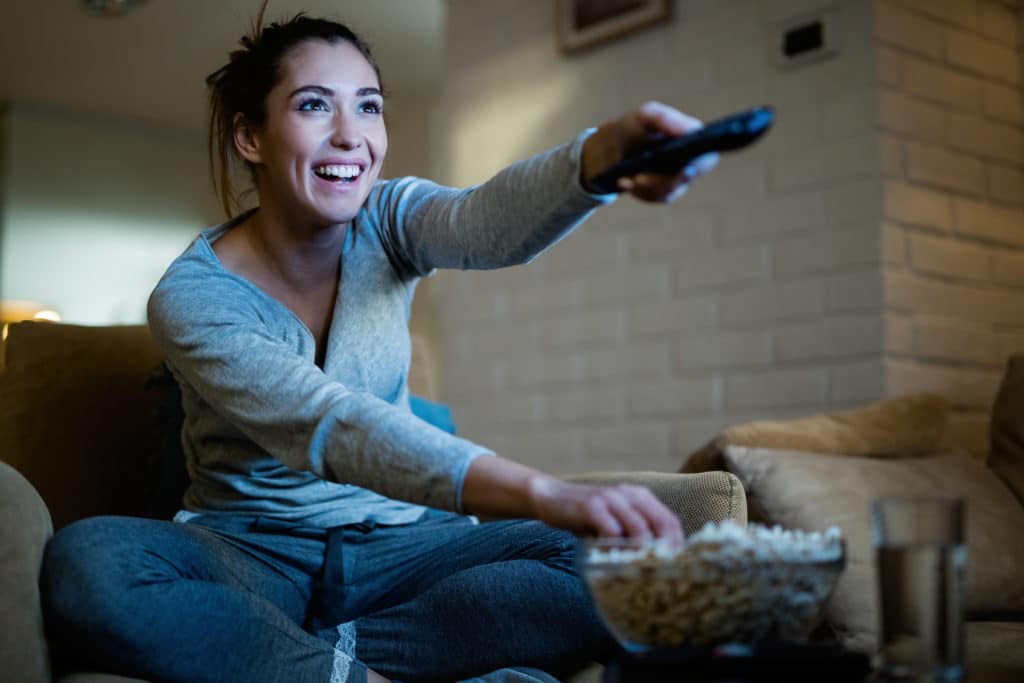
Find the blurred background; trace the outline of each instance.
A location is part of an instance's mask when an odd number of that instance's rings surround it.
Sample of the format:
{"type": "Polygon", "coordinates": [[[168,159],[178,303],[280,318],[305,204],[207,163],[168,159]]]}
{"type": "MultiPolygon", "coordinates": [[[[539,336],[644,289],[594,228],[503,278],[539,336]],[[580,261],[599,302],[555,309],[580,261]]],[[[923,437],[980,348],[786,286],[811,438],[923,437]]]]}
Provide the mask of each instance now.
{"type": "MultiPolygon", "coordinates": [[[[728,157],[674,206],[647,206],[624,198],[529,266],[487,273],[441,273],[420,285],[412,327],[429,342],[441,400],[451,404],[462,433],[518,460],[558,472],[621,468],[675,470],[684,456],[729,423],[846,408],[913,391],[938,391],[954,402],[953,438],[982,458],[987,450],[988,413],[1008,354],[1024,349],[1024,11],[1016,0],[273,0],[267,16],[278,19],[300,10],[344,21],[374,46],[387,90],[390,149],[384,176],[414,174],[461,186],[481,182],[508,163],[559,144],[647,99],[659,99],[707,120],[763,103],[777,108],[777,125],[757,147],[728,157]]],[[[259,8],[259,0],[1,1],[0,16],[0,316],[16,320],[46,309],[66,322],[95,325],[144,323],[146,297],[166,266],[202,228],[224,220],[212,195],[206,163],[205,76],[221,66],[259,8]]]]}

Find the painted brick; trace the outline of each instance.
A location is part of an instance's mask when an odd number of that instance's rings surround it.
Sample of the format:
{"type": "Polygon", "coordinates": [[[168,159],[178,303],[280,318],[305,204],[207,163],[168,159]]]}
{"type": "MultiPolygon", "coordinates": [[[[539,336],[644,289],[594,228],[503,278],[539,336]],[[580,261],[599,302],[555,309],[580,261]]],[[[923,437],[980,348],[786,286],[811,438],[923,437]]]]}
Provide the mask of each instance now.
{"type": "Polygon", "coordinates": [[[834,408],[849,407],[857,407],[881,399],[885,392],[885,378],[884,365],[881,360],[869,360],[832,366],[829,370],[829,401],[834,408]]]}
{"type": "Polygon", "coordinates": [[[865,135],[874,133],[878,116],[877,97],[875,89],[843,93],[829,98],[822,104],[822,132],[824,140],[836,140],[848,137],[865,135]]]}
{"type": "Polygon", "coordinates": [[[823,282],[817,280],[805,280],[796,282],[768,285],[747,291],[725,294],[721,298],[720,306],[721,324],[729,326],[753,324],[776,320],[796,319],[820,314],[823,310],[824,292],[823,282]]]}
{"type": "Polygon", "coordinates": [[[625,234],[580,230],[570,235],[544,255],[546,274],[553,282],[568,276],[592,272],[604,272],[615,270],[617,266],[625,263],[627,241],[625,234]]]}
{"type": "Polygon", "coordinates": [[[625,338],[627,315],[624,309],[607,309],[578,314],[567,315],[545,322],[545,342],[548,347],[566,347],[611,346],[625,338]]]}
{"type": "Polygon", "coordinates": [[[900,222],[934,228],[944,232],[951,230],[953,226],[953,202],[951,198],[942,193],[896,181],[890,181],[885,184],[884,213],[886,217],[900,222]]]}
{"type": "Polygon", "coordinates": [[[820,191],[798,193],[751,202],[743,203],[732,202],[723,206],[719,226],[718,234],[722,243],[727,244],[773,234],[819,227],[825,224],[825,203],[823,195],[820,191]]]}
{"type": "Polygon", "coordinates": [[[772,247],[773,253],[773,272],[777,275],[794,275],[825,271],[830,272],[854,266],[876,263],[881,259],[877,233],[862,228],[858,230],[852,229],[815,233],[775,242],[772,247]]]}
{"type": "Polygon", "coordinates": [[[548,351],[543,353],[536,354],[530,362],[517,362],[513,367],[509,367],[505,379],[509,387],[537,387],[556,384],[569,384],[583,380],[585,364],[585,355],[581,352],[570,352],[548,351]]]}
{"type": "Polygon", "coordinates": [[[1011,204],[1024,205],[1024,173],[1016,169],[996,164],[986,164],[986,175],[988,186],[988,196],[997,201],[1011,204]]]}
{"type": "Polygon", "coordinates": [[[914,345],[913,328],[913,319],[909,316],[904,316],[892,313],[887,313],[883,316],[884,322],[884,343],[886,352],[901,354],[909,354],[913,352],[914,345]]]}
{"type": "Polygon", "coordinates": [[[584,390],[551,390],[545,397],[544,408],[549,419],[556,421],[608,420],[623,417],[625,413],[625,389],[617,386],[602,386],[600,387],[589,387],[584,390]]]}
{"type": "Polygon", "coordinates": [[[1000,372],[918,362],[887,360],[887,395],[894,396],[925,392],[934,392],[944,395],[954,406],[986,410],[991,408],[1001,377],[1000,372]]]}
{"type": "Polygon", "coordinates": [[[636,264],[626,271],[618,271],[595,274],[586,279],[581,288],[580,300],[585,307],[604,306],[614,302],[629,302],[664,299],[668,297],[671,291],[671,266],[661,264],[636,264]]]}
{"type": "Polygon", "coordinates": [[[947,60],[954,65],[972,71],[981,75],[1015,85],[1021,84],[1021,64],[1019,55],[1011,48],[995,44],[988,40],[965,32],[949,31],[947,35],[947,60]]]}
{"type": "Polygon", "coordinates": [[[583,281],[561,283],[557,285],[547,284],[521,286],[507,292],[509,316],[514,319],[529,318],[536,316],[544,316],[577,308],[580,304],[583,281]]]}
{"type": "Polygon", "coordinates": [[[943,445],[955,446],[963,449],[983,463],[987,457],[990,449],[990,417],[987,413],[977,412],[952,411],[947,420],[946,427],[942,440],[943,445]]]}
{"type": "Polygon", "coordinates": [[[882,42],[914,52],[935,59],[940,59],[943,53],[944,37],[942,25],[929,18],[905,10],[888,2],[875,3],[875,22],[874,26],[875,36],[882,42]]]}
{"type": "Polygon", "coordinates": [[[825,193],[825,208],[827,225],[832,228],[843,228],[847,227],[862,228],[865,224],[878,222],[882,214],[882,184],[876,176],[867,179],[846,181],[828,188],[825,193]]]}
{"type": "Polygon", "coordinates": [[[1001,291],[937,281],[909,274],[888,272],[883,274],[886,305],[896,311],[986,323],[1007,324],[1019,324],[1024,318],[1024,297],[1001,291]]]}
{"type": "Polygon", "coordinates": [[[915,348],[918,359],[959,363],[992,364],[996,362],[998,353],[997,339],[990,328],[967,325],[953,321],[923,317],[915,322],[915,348]]]}
{"type": "Polygon", "coordinates": [[[1005,359],[1014,354],[1024,354],[1024,330],[1017,332],[1002,332],[998,334],[998,338],[1000,358],[1005,359]]]}
{"type": "Polygon", "coordinates": [[[480,289],[473,293],[467,293],[459,296],[460,305],[456,307],[445,307],[443,314],[446,322],[460,326],[471,323],[484,324],[493,324],[508,315],[508,292],[497,290],[490,287],[480,289]]]}
{"type": "Polygon", "coordinates": [[[883,129],[903,134],[908,138],[940,143],[946,140],[947,114],[946,110],[929,102],[915,98],[902,92],[890,90],[882,90],[879,94],[879,122],[883,129]]]}
{"type": "Polygon", "coordinates": [[[742,246],[733,248],[724,249],[710,255],[696,255],[681,261],[677,266],[675,273],[675,291],[716,288],[767,279],[768,273],[768,261],[764,246],[742,246]]]}
{"type": "Polygon", "coordinates": [[[979,4],[979,28],[981,33],[988,38],[1002,43],[1009,46],[1019,46],[1021,41],[1021,18],[1003,3],[984,1],[979,4]]]}
{"type": "Polygon", "coordinates": [[[895,136],[880,133],[881,168],[884,175],[888,177],[895,177],[900,178],[905,175],[904,167],[904,152],[903,143],[901,139],[895,136]]]}
{"type": "Polygon", "coordinates": [[[913,181],[931,185],[944,189],[982,196],[985,192],[984,164],[980,161],[962,154],[951,152],[939,147],[915,143],[907,143],[906,148],[908,177],[913,181]]]}
{"type": "Polygon", "coordinates": [[[542,348],[545,334],[546,321],[538,319],[496,327],[480,326],[454,328],[445,334],[445,342],[442,348],[451,350],[453,360],[487,355],[504,356],[534,353],[542,348]]]}
{"type": "Polygon", "coordinates": [[[992,252],[993,266],[993,278],[996,283],[1012,287],[1024,288],[1024,251],[1000,251],[992,252]]]}
{"type": "Polygon", "coordinates": [[[734,333],[722,332],[712,335],[685,337],[677,345],[676,366],[682,370],[760,366],[770,364],[772,357],[770,332],[762,330],[734,333]]]}
{"type": "Polygon", "coordinates": [[[977,27],[977,18],[975,12],[975,4],[973,0],[903,0],[904,5],[923,15],[940,20],[945,23],[964,28],[971,29],[977,27]]]}
{"type": "Polygon", "coordinates": [[[1016,208],[1004,208],[966,199],[956,199],[954,207],[956,221],[955,232],[961,235],[989,242],[1020,247],[1024,246],[1024,210],[1016,208]]]}
{"type": "Polygon", "coordinates": [[[700,207],[716,207],[736,199],[738,192],[748,199],[764,197],[766,193],[766,161],[757,157],[756,149],[739,164],[723,163],[711,173],[691,185],[684,200],[673,206],[681,213],[700,207]]]}
{"type": "Polygon", "coordinates": [[[905,57],[902,63],[902,82],[906,91],[913,95],[938,102],[957,109],[976,111],[980,108],[982,83],[978,78],[960,73],[911,57],[905,57]]]}
{"type": "Polygon", "coordinates": [[[483,443],[488,443],[500,455],[554,474],[571,471],[576,463],[582,463],[584,456],[584,435],[581,429],[560,429],[548,428],[543,430],[520,430],[489,439],[479,439],[483,443]]]}
{"type": "Polygon", "coordinates": [[[629,346],[612,349],[592,350],[584,353],[585,362],[584,373],[588,381],[619,379],[626,378],[633,382],[642,377],[666,376],[672,373],[672,356],[670,344],[666,342],[648,342],[646,343],[634,343],[629,346]]]}
{"type": "Polygon", "coordinates": [[[773,332],[775,360],[785,362],[855,356],[882,351],[882,321],[875,315],[826,319],[778,328],[773,332]]]}
{"type": "Polygon", "coordinates": [[[811,405],[819,405],[825,402],[827,389],[827,371],[822,368],[810,368],[773,371],[749,375],[739,375],[726,378],[725,383],[724,404],[727,410],[742,410],[788,406],[792,407],[811,405]]]}
{"type": "Polygon", "coordinates": [[[865,176],[877,171],[880,163],[877,139],[873,133],[869,138],[857,137],[815,146],[806,146],[775,157],[772,161],[769,170],[771,181],[770,185],[773,190],[787,190],[822,185],[834,181],[865,176]]]}
{"type": "Polygon", "coordinates": [[[950,276],[955,278],[987,281],[991,279],[990,259],[986,249],[960,241],[943,238],[937,238],[921,234],[911,234],[910,239],[910,247],[911,263],[914,269],[922,272],[950,276]]]}
{"type": "Polygon", "coordinates": [[[716,409],[716,397],[720,392],[717,379],[701,377],[651,382],[630,386],[627,391],[627,403],[629,414],[642,417],[663,415],[676,416],[710,415],[716,409]]]}
{"type": "Polygon", "coordinates": [[[718,302],[716,296],[698,296],[685,298],[676,298],[670,301],[643,303],[629,307],[629,337],[636,338],[675,333],[685,330],[710,328],[716,326],[718,319],[718,302]]]}
{"type": "Polygon", "coordinates": [[[1024,101],[1019,90],[992,83],[986,83],[984,87],[983,100],[983,109],[986,114],[999,120],[1018,125],[1024,124],[1024,101]]]}
{"type": "Polygon", "coordinates": [[[878,45],[876,52],[876,74],[879,83],[886,86],[897,87],[901,85],[903,81],[903,58],[900,52],[884,46],[878,45]]]}
{"type": "Polygon", "coordinates": [[[826,312],[852,312],[881,309],[883,300],[882,278],[876,269],[863,271],[838,274],[828,278],[826,282],[826,312]]]}
{"type": "Polygon", "coordinates": [[[649,468],[654,462],[661,462],[668,457],[672,447],[673,438],[671,425],[668,420],[654,422],[628,422],[622,424],[588,428],[584,432],[584,445],[586,462],[593,465],[594,470],[616,470],[623,471],[649,468]]]}
{"type": "Polygon", "coordinates": [[[648,224],[639,223],[625,229],[628,239],[630,259],[674,258],[681,252],[706,251],[713,248],[715,231],[713,214],[705,211],[692,211],[680,217],[678,222],[672,220],[672,214],[667,215],[663,222],[648,224]]]}
{"type": "Polygon", "coordinates": [[[881,249],[882,263],[890,265],[903,265],[907,259],[907,253],[906,240],[903,228],[897,224],[886,222],[881,226],[881,249]]]}
{"type": "Polygon", "coordinates": [[[949,143],[951,147],[990,158],[1016,164],[1024,163],[1024,135],[1014,127],[993,123],[979,116],[954,112],[949,117],[949,143]]]}

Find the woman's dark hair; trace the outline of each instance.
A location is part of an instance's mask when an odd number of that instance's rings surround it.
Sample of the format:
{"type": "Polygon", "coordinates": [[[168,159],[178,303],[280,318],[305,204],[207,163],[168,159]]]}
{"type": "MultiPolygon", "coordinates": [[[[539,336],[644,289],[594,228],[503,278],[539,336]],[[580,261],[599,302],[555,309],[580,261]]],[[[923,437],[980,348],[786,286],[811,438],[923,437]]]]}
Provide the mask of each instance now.
{"type": "MultiPolygon", "coordinates": [[[[234,119],[240,112],[249,126],[257,127],[266,122],[266,96],[281,78],[281,61],[291,48],[310,40],[320,40],[333,44],[343,41],[352,44],[366,59],[380,80],[380,72],[368,45],[345,25],[331,20],[307,17],[302,12],[285,21],[263,25],[268,0],[264,0],[250,33],[239,40],[242,48],[231,52],[229,62],[206,78],[209,93],[210,117],[208,149],[210,168],[214,189],[229,219],[241,206],[241,196],[232,183],[232,159],[237,159],[233,141],[234,119]]],[[[254,169],[251,164],[245,162],[252,176],[254,169]]]]}

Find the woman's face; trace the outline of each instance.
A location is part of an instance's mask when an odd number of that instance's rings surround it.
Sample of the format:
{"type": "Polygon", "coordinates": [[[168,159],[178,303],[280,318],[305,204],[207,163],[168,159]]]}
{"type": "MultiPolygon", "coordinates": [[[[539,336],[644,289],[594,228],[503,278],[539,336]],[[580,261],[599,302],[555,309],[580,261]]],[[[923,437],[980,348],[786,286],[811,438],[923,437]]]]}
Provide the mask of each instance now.
{"type": "Polygon", "coordinates": [[[357,49],[346,41],[332,43],[311,39],[294,47],[284,57],[281,65],[282,79],[267,95],[267,118],[264,125],[252,132],[258,157],[255,162],[261,204],[273,203],[293,220],[307,221],[317,226],[333,225],[349,221],[358,213],[379,174],[387,149],[387,137],[383,116],[383,98],[375,70],[357,49]]]}

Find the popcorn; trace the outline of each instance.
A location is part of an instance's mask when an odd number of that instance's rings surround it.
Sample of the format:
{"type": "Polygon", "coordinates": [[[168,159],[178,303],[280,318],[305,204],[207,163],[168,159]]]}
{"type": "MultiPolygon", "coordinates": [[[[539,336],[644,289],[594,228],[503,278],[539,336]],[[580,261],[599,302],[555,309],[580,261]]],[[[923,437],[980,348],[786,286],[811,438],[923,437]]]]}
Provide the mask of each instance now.
{"type": "Polygon", "coordinates": [[[637,547],[604,548],[592,546],[583,559],[584,575],[592,594],[609,627],[627,648],[641,649],[689,644],[716,644],[726,642],[751,642],[765,639],[804,640],[816,624],[840,572],[845,551],[840,529],[833,527],[821,533],[751,525],[747,528],[728,520],[718,524],[709,523],[678,549],[657,541],[637,547]]]}

